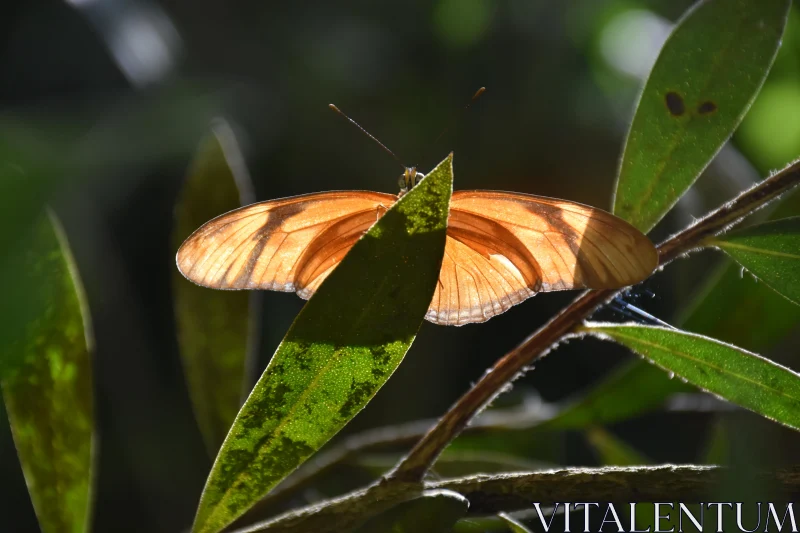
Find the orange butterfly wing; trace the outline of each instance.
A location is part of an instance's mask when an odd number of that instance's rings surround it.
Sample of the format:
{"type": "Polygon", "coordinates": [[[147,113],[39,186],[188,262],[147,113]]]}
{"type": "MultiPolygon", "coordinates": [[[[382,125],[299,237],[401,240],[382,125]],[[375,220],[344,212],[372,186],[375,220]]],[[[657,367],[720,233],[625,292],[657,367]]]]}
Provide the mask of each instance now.
{"type": "Polygon", "coordinates": [[[436,324],[457,325],[485,321],[532,296],[538,292],[582,288],[600,289],[621,287],[638,282],[647,277],[657,266],[658,258],[656,250],[648,238],[626,222],[604,211],[573,202],[523,194],[489,191],[457,191],[452,196],[447,240],[439,283],[426,318],[436,324]]]}
{"type": "MultiPolygon", "coordinates": [[[[657,265],[657,252],[648,238],[624,221],[601,210],[571,202],[523,194],[488,191],[456,191],[452,198],[445,250],[439,280],[426,319],[437,324],[460,325],[488,320],[539,292],[580,288],[614,288],[636,283],[649,275],[657,265]]],[[[363,191],[344,191],[311,194],[259,203],[231,211],[203,225],[183,243],[176,258],[180,271],[196,284],[219,289],[266,289],[297,292],[302,298],[309,298],[365,231],[398,199],[394,195],[363,191]]]]}
{"type": "Polygon", "coordinates": [[[296,291],[301,297],[308,298],[358,239],[398,198],[394,195],[363,191],[342,191],[311,194],[253,204],[222,215],[204,224],[181,245],[176,258],[178,268],[185,277],[197,284],[215,289],[265,289],[283,291],[296,291]]]}

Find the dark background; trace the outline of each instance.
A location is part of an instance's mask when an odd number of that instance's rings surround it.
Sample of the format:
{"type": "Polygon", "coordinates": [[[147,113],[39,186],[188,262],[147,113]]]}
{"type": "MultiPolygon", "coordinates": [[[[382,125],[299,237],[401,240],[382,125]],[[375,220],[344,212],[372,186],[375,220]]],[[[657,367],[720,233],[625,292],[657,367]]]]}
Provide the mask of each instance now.
{"type": "MultiPolygon", "coordinates": [[[[454,149],[456,189],[487,188],[555,196],[609,209],[618,159],[639,88],[669,28],[692,2],[685,1],[535,0],[476,0],[315,2],[78,0],[33,0],[0,7],[0,109],[5,119],[22,117],[37,135],[61,144],[66,152],[42,150],[41,157],[58,168],[60,154],[80,152],[80,162],[54,177],[50,201],[64,222],[87,292],[96,340],[95,367],[99,447],[94,531],[174,532],[189,527],[210,463],[194,421],[178,356],[170,291],[174,252],[170,238],[174,203],[194,148],[213,117],[224,116],[236,129],[260,200],[338,188],[396,192],[400,166],[325,106],[333,101],[412,165],[426,171],[454,149]],[[458,113],[480,85],[488,91],[467,113],[458,113]],[[432,142],[454,116],[456,120],[438,144],[432,142]]],[[[418,338],[394,377],[346,431],[438,416],[495,361],[569,301],[573,293],[543,294],[484,324],[451,329],[424,323],[418,338]]],[[[794,13],[784,45],[767,85],[739,132],[693,189],[651,235],[657,241],[800,154],[800,55],[794,13]]],[[[564,345],[516,383],[513,395],[538,394],[551,403],[563,400],[597,381],[630,355],[613,345],[588,340],[564,345]]],[[[655,462],[696,462],[718,415],[660,412],[609,428],[655,462]]],[[[663,320],[674,321],[721,258],[705,251],[658,274],[627,298],[663,320]]],[[[0,531],[38,531],[4,415],[0,417],[0,531]]],[[[293,294],[267,293],[264,298],[261,362],[264,367],[303,302],[293,294]]],[[[748,434],[771,444],[751,457],[788,457],[798,442],[794,435],[754,416],[735,412],[737,442],[748,434]]],[[[555,460],[564,465],[597,465],[597,458],[578,435],[562,435],[555,460]]],[[[792,365],[791,339],[768,355],[792,365]]],[[[599,319],[631,319],[606,310],[599,319]]]]}

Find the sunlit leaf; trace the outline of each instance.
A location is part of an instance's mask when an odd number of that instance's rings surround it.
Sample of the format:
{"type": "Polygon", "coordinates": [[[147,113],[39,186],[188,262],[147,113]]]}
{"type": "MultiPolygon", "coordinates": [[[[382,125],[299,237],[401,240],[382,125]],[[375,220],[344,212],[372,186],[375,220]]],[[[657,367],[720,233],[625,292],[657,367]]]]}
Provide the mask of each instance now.
{"type": "Polygon", "coordinates": [[[217,532],[234,520],[326,442],[358,413],[396,369],[414,339],[434,292],[444,249],[446,225],[452,188],[452,156],[446,159],[387,212],[354,246],[299,314],[261,378],[239,413],[220,451],[206,485],[193,528],[195,532],[217,532]]]}
{"type": "Polygon", "coordinates": [[[780,44],[791,0],[708,0],[697,4],[678,24],[664,45],[644,87],[628,136],[621,163],[613,212],[646,233],[658,222],[691,185],[739,124],[766,77],[780,44]]]}
{"type": "Polygon", "coordinates": [[[372,518],[356,530],[355,533],[445,533],[449,531],[459,518],[465,515],[469,506],[468,500],[459,494],[449,490],[432,490],[424,492],[420,497],[401,503],[390,509],[372,518]]]}
{"type": "Polygon", "coordinates": [[[723,250],[739,263],[777,292],[796,304],[800,304],[800,217],[793,217],[752,226],[715,238],[711,243],[723,250]]]}
{"type": "MultiPolygon", "coordinates": [[[[195,415],[209,451],[213,454],[218,450],[242,403],[250,324],[249,311],[250,293],[243,291],[213,291],[195,285],[184,278],[175,268],[173,278],[176,321],[181,356],[195,415]]],[[[233,132],[224,122],[216,121],[212,134],[204,139],[189,170],[176,211],[176,225],[173,235],[174,250],[197,228],[207,221],[225,212],[254,201],[251,184],[243,165],[233,132]]]]}
{"type": "Polygon", "coordinates": [[[529,529],[520,522],[505,513],[499,513],[498,515],[501,520],[508,526],[511,533],[532,533],[529,529]]]}
{"type": "Polygon", "coordinates": [[[18,263],[22,270],[15,273],[36,291],[30,296],[46,303],[43,314],[25,325],[21,340],[13,344],[10,349],[19,353],[18,363],[8,369],[0,382],[16,448],[31,498],[41,529],[44,533],[76,533],[88,531],[91,496],[93,437],[92,376],[90,354],[91,341],[88,315],[83,307],[82,289],[73,264],[66,241],[54,217],[42,216],[31,232],[27,248],[18,263]]]}
{"type": "Polygon", "coordinates": [[[793,428],[800,428],[800,375],[758,355],[713,339],[675,329],[648,326],[601,324],[587,324],[583,330],[604,339],[613,340],[627,347],[668,371],[714,394],[793,428]]]}

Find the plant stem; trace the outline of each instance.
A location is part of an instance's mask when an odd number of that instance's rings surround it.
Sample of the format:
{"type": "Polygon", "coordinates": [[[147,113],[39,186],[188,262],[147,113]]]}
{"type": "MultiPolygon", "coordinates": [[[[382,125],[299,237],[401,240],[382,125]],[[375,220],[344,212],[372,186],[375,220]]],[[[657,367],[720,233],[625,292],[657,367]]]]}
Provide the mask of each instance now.
{"type": "Polygon", "coordinates": [[[593,468],[566,468],[561,470],[481,475],[423,483],[381,483],[340,497],[286,513],[273,519],[236,530],[231,533],[296,533],[312,531],[316,533],[335,533],[352,530],[367,519],[402,502],[418,497],[423,490],[448,489],[464,495],[470,502],[470,514],[490,514],[533,508],[532,502],[600,502],[707,501],[732,474],[736,474],[738,481],[758,486],[768,486],[792,500],[800,493],[800,470],[796,468],[774,471],[753,471],[731,470],[716,466],[684,465],[663,465],[658,466],[609,467],[593,468]]]}
{"type": "MultiPolygon", "coordinates": [[[[620,293],[623,289],[588,291],[583,293],[551,320],[500,359],[482,378],[459,399],[425,435],[386,478],[393,481],[416,482],[421,480],[447,445],[462,432],[474,417],[498,395],[508,383],[523,374],[528,366],[548,353],[559,341],[575,332],[576,328],[598,308],[620,293]]],[[[659,255],[659,269],[676,258],[704,245],[704,240],[722,232],[800,183],[800,161],[796,161],[781,171],[769,177],[670,238],[657,247],[659,255]]]]}

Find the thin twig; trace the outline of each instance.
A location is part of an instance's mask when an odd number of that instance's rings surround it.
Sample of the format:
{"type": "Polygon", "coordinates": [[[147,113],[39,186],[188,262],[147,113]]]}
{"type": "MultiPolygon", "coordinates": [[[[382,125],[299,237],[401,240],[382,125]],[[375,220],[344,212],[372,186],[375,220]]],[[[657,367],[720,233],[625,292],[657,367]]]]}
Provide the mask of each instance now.
{"type": "MultiPolygon", "coordinates": [[[[470,421],[502,391],[506,385],[525,372],[526,367],[545,355],[563,338],[574,333],[576,328],[598,308],[619,294],[621,290],[585,291],[550,321],[501,358],[487,373],[454,404],[386,478],[393,481],[420,482],[446,446],[468,425],[470,421]]],[[[722,232],[800,183],[800,161],[796,161],[781,171],[769,177],[682,231],[674,235],[658,246],[660,269],[678,257],[703,246],[706,239],[722,232]]]]}

